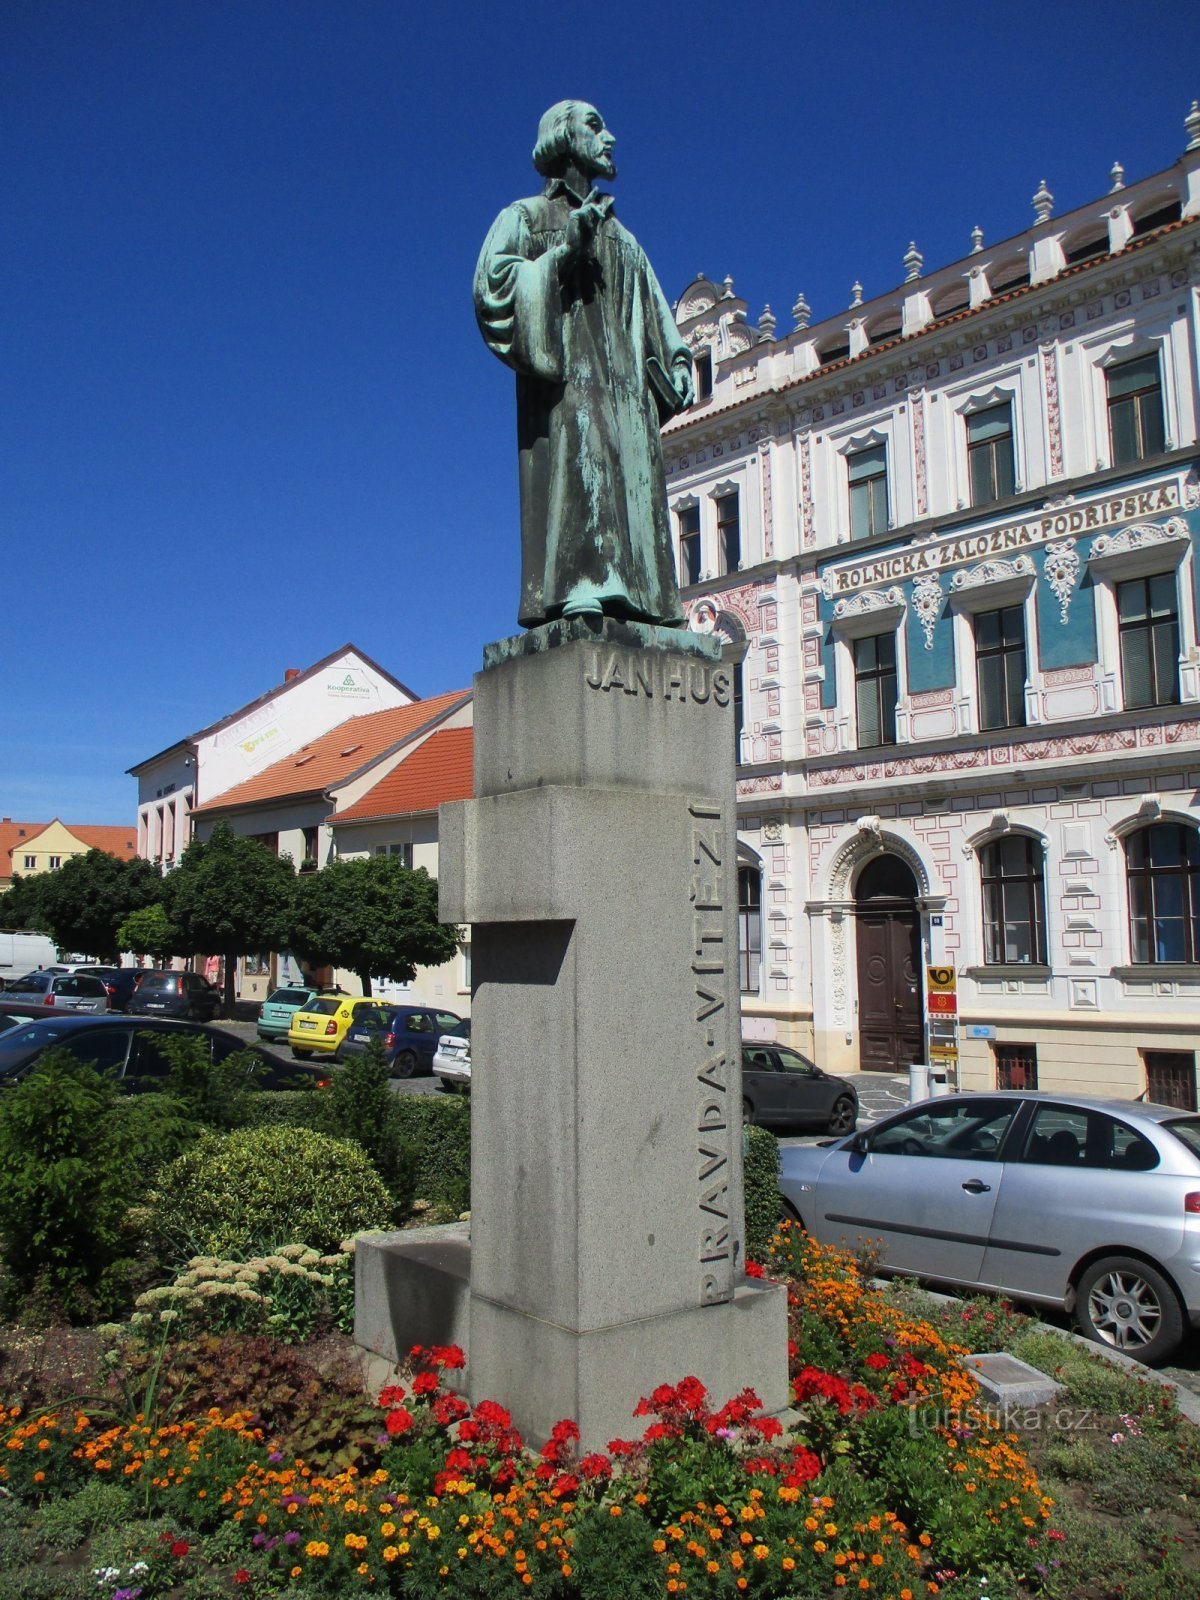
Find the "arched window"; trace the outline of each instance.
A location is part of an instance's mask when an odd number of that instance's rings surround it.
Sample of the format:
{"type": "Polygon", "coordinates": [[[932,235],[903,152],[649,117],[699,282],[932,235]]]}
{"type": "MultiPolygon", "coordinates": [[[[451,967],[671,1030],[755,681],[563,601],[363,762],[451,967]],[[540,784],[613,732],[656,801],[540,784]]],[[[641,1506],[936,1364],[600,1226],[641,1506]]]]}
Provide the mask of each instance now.
{"type": "Polygon", "coordinates": [[[1132,961],[1136,964],[1200,963],[1200,836],[1195,828],[1182,823],[1163,821],[1130,833],[1125,842],[1132,961]]]}
{"type": "Polygon", "coordinates": [[[991,842],[980,850],[983,902],[984,964],[1027,964],[1042,965],[1046,964],[1045,901],[1041,842],[1024,834],[1013,834],[991,842]]]}
{"type": "Polygon", "coordinates": [[[761,951],[761,876],[758,868],[742,864],[738,870],[738,918],[739,988],[743,994],[758,994],[760,987],[761,951]]]}

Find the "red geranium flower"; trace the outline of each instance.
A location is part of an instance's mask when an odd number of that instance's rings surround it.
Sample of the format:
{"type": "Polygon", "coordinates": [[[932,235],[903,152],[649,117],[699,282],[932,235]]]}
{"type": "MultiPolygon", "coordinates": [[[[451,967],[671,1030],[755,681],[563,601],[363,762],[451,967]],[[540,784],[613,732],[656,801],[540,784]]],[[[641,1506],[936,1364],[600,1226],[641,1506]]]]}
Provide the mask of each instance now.
{"type": "Polygon", "coordinates": [[[389,1435],[396,1436],[408,1430],[413,1425],[413,1417],[404,1407],[398,1407],[389,1412],[385,1426],[389,1435]]]}
{"type": "Polygon", "coordinates": [[[872,1370],[877,1371],[885,1370],[889,1365],[889,1359],[886,1355],[876,1352],[869,1355],[865,1358],[865,1365],[872,1370]]]}
{"type": "MultiPolygon", "coordinates": [[[[414,1378],[412,1387],[414,1395],[422,1395],[432,1392],[438,1388],[439,1381],[435,1372],[427,1371],[419,1374],[414,1378]]],[[[398,1398],[404,1398],[402,1390],[398,1398]]]]}
{"type": "Polygon", "coordinates": [[[183,1540],[177,1540],[171,1544],[170,1551],[171,1555],[177,1558],[182,1559],[187,1556],[190,1548],[189,1544],[183,1540]]]}

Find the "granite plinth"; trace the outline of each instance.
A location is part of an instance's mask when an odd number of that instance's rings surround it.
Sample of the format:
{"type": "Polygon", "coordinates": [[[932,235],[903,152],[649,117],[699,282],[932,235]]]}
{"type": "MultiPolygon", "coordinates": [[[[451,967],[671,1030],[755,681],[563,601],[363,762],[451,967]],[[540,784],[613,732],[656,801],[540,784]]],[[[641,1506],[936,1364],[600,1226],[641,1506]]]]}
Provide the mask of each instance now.
{"type": "Polygon", "coordinates": [[[632,1407],[658,1384],[696,1374],[719,1403],[749,1384],[773,1412],[787,1406],[785,1292],[745,1280],[731,669],[705,649],[677,648],[675,630],[637,629],[669,640],[635,643],[629,626],[571,620],[555,643],[500,658],[475,679],[475,799],[440,808],[439,885],[443,920],[472,924],[472,1189],[468,1388],[472,1398],[501,1400],[530,1440],[543,1439],[560,1416],[575,1417],[587,1450],[633,1430],[632,1407]]]}

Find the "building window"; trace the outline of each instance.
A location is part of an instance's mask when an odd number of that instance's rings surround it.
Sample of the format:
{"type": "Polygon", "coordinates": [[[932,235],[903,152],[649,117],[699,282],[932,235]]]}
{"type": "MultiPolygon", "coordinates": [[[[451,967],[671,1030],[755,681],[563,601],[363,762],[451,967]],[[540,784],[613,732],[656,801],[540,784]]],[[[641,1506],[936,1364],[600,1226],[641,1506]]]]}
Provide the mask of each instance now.
{"type": "Polygon", "coordinates": [[[678,513],[680,552],[680,581],[682,586],[693,585],[701,581],[701,548],[700,509],[697,504],[680,509],[678,513]]]}
{"type": "Polygon", "coordinates": [[[849,487],[851,537],[864,538],[886,531],[888,524],[886,446],[880,445],[851,454],[847,459],[849,487]]]}
{"type": "Polygon", "coordinates": [[[738,870],[738,908],[739,988],[743,994],[758,994],[760,986],[761,954],[761,877],[758,869],[741,865],[738,870]]]}
{"type": "Polygon", "coordinates": [[[411,842],[404,842],[391,844],[375,845],[375,856],[391,856],[399,859],[402,866],[411,869],[412,865],[413,847],[411,842]]]}
{"type": "Polygon", "coordinates": [[[1194,1113],[1198,1110],[1197,1097],[1195,1054],[1189,1051],[1147,1050],[1143,1052],[1146,1069],[1148,1098],[1151,1102],[1194,1113]]]}
{"type": "Polygon", "coordinates": [[[744,728],[744,688],[743,665],[740,661],[733,665],[733,701],[735,746],[734,751],[735,765],[742,765],[742,736],[744,728]]]}
{"type": "Polygon", "coordinates": [[[319,825],[303,828],[303,858],[302,865],[309,864],[314,868],[319,865],[318,851],[319,847],[319,825]]]}
{"type": "Polygon", "coordinates": [[[1200,959],[1200,836],[1194,828],[1180,823],[1160,822],[1130,834],[1125,844],[1132,960],[1136,964],[1177,963],[1196,964],[1200,959]]]}
{"type": "Polygon", "coordinates": [[[1116,586],[1124,706],[1128,709],[1177,703],[1179,699],[1178,661],[1179,655],[1179,629],[1176,580],[1173,572],[1129,580],[1116,586]]]}
{"type": "Polygon", "coordinates": [[[896,740],[896,711],[897,689],[896,644],[894,632],[854,640],[854,662],[856,705],[857,741],[859,749],[894,744],[896,740]]]}
{"type": "Polygon", "coordinates": [[[717,498],[717,531],[719,571],[722,575],[737,572],[741,565],[741,553],[739,499],[738,493],[734,491],[717,498]]]}
{"type": "Polygon", "coordinates": [[[1023,606],[1017,605],[977,614],[974,621],[979,715],[980,731],[1025,726],[1025,706],[1026,650],[1023,606]]]}
{"type": "Polygon", "coordinates": [[[60,869],[62,862],[61,856],[57,855],[52,855],[48,857],[47,867],[51,871],[55,871],[60,869]]]}
{"type": "Polygon", "coordinates": [[[713,392],[713,361],[711,351],[705,351],[695,354],[694,359],[695,389],[696,402],[701,402],[710,398],[713,392]]]}
{"type": "Polygon", "coordinates": [[[996,1085],[997,1090],[1036,1090],[1038,1086],[1036,1044],[997,1043],[995,1047],[996,1085]]]}
{"type": "Polygon", "coordinates": [[[1020,834],[1004,837],[985,846],[980,853],[984,927],[984,959],[986,964],[1046,964],[1046,953],[1043,868],[1041,841],[1020,834]]]}
{"type": "Polygon", "coordinates": [[[1157,355],[1151,354],[1109,369],[1107,373],[1107,405],[1112,464],[1117,465],[1139,461],[1163,451],[1166,445],[1160,368],[1157,355]]]}
{"type": "Polygon", "coordinates": [[[24,855],[24,869],[28,871],[36,869],[36,855],[24,855]]]}
{"type": "Polygon", "coordinates": [[[1014,452],[1011,405],[1007,402],[967,416],[967,446],[972,505],[978,506],[1013,495],[1015,488],[1014,452]]]}

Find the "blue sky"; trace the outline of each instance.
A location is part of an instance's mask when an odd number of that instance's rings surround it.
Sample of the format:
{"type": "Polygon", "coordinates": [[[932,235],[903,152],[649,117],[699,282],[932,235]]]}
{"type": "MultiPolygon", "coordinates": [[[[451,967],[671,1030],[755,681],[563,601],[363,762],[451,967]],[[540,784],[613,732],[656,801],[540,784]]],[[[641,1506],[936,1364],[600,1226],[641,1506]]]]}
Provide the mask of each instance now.
{"type": "Polygon", "coordinates": [[[351,640],[422,695],[468,684],[485,641],[516,631],[517,488],[512,377],[482,346],[471,314],[470,279],[482,237],[500,206],[538,186],[528,160],[541,110],[564,95],[595,100],[618,136],[616,200],[673,300],[697,272],[733,276],[754,317],[770,301],[784,332],[801,288],[818,320],[847,307],[856,277],[870,298],[902,279],[901,256],[915,237],[930,268],[965,254],[976,222],[991,241],[1025,228],[1043,176],[1062,212],[1105,191],[1114,158],[1135,178],[1171,165],[1183,148],[1182,118],[1200,90],[1200,12],[1185,4],[1013,4],[984,11],[961,4],[570,3],[415,5],[394,0],[6,0],[0,11],[0,214],[0,531],[6,556],[4,649],[0,653],[0,807],[7,816],[122,823],[137,805],[128,767],[351,640]]]}

